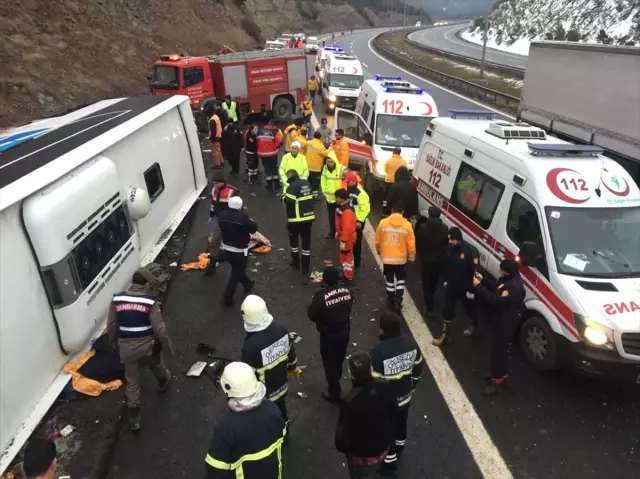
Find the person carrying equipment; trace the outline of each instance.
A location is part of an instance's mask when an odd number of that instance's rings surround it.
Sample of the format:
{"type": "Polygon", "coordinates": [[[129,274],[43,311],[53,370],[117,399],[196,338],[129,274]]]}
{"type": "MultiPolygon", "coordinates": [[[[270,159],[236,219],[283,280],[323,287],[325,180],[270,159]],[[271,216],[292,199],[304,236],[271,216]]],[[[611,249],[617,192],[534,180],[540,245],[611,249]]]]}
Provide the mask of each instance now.
{"type": "Polygon", "coordinates": [[[421,377],[424,364],[420,350],[414,339],[408,335],[402,334],[401,326],[402,320],[396,313],[386,312],[380,316],[380,343],[372,349],[370,354],[372,365],[372,375],[374,379],[388,381],[397,401],[397,410],[395,418],[395,424],[394,437],[391,442],[388,453],[384,458],[383,469],[394,472],[407,440],[407,422],[410,402],[414,391],[421,377]]]}
{"type": "Polygon", "coordinates": [[[288,423],[288,417],[285,400],[288,393],[288,371],[297,374],[301,372],[297,365],[297,359],[294,344],[287,329],[273,322],[274,318],[268,311],[266,303],[261,297],[254,295],[248,295],[243,302],[241,308],[244,324],[244,328],[247,333],[243,344],[241,356],[242,360],[254,369],[259,381],[266,386],[266,398],[279,408],[286,423],[288,423]]]}
{"type": "Polygon", "coordinates": [[[311,242],[311,233],[313,221],[315,220],[314,203],[309,182],[305,179],[300,178],[296,170],[290,169],[287,173],[287,185],[281,199],[286,205],[287,224],[292,260],[290,265],[295,268],[303,267],[301,269],[303,274],[308,274],[310,266],[311,242]],[[301,261],[299,246],[301,241],[301,261]]]}
{"type": "Polygon", "coordinates": [[[388,307],[392,310],[399,312],[401,311],[407,273],[407,262],[414,262],[416,251],[414,231],[411,223],[402,216],[402,205],[395,205],[390,216],[381,220],[376,230],[375,243],[376,249],[383,264],[383,273],[386,285],[388,307]]]}
{"type": "Polygon", "coordinates": [[[336,229],[336,237],[339,241],[340,253],[339,260],[343,270],[344,279],[348,282],[352,282],[354,278],[354,268],[355,270],[353,249],[357,240],[356,216],[347,191],[343,189],[339,189],[335,193],[337,203],[335,223],[336,229]]]}
{"type": "Polygon", "coordinates": [[[283,156],[279,168],[280,180],[285,191],[288,185],[287,174],[289,170],[293,170],[297,172],[299,179],[307,180],[309,176],[309,171],[306,157],[300,153],[301,143],[298,141],[294,141],[291,145],[291,151],[283,156]]]}
{"type": "Polygon", "coordinates": [[[342,174],[344,167],[338,163],[335,154],[332,150],[328,150],[327,155],[324,160],[325,165],[322,171],[321,182],[321,189],[322,193],[325,197],[327,208],[329,223],[329,232],[326,237],[329,238],[334,238],[336,233],[335,222],[335,213],[337,206],[335,192],[341,188],[342,180],[342,174]]]}
{"type": "Polygon", "coordinates": [[[128,410],[128,418],[130,427],[133,432],[138,432],[141,428],[140,397],[140,371],[148,367],[157,382],[157,390],[161,393],[167,391],[171,374],[164,364],[161,351],[169,355],[174,354],[168,331],[160,309],[160,304],[155,297],[149,294],[150,284],[153,278],[150,272],[144,268],[139,268],[132,277],[132,284],[126,290],[113,296],[108,317],[107,329],[110,342],[119,350],[120,360],[124,364],[126,385],[125,393],[128,410]]]}
{"type": "Polygon", "coordinates": [[[241,362],[231,362],[226,366],[220,379],[220,387],[227,397],[229,410],[217,422],[205,461],[205,479],[235,478],[254,479],[276,479],[282,477],[282,447],[287,430],[285,421],[277,407],[270,401],[265,401],[266,391],[265,385],[257,381],[255,373],[251,366],[241,362]]]}

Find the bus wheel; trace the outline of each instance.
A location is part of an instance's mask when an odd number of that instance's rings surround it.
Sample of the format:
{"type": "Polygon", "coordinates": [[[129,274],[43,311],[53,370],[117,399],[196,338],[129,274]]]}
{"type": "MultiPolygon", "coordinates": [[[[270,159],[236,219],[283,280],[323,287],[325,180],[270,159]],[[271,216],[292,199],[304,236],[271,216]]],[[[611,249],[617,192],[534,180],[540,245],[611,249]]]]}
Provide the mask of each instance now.
{"type": "Polygon", "coordinates": [[[548,325],[545,319],[539,316],[534,316],[527,319],[521,327],[519,336],[521,349],[527,361],[537,369],[545,371],[553,370],[559,368],[559,361],[558,344],[555,337],[555,334],[548,325]]]}

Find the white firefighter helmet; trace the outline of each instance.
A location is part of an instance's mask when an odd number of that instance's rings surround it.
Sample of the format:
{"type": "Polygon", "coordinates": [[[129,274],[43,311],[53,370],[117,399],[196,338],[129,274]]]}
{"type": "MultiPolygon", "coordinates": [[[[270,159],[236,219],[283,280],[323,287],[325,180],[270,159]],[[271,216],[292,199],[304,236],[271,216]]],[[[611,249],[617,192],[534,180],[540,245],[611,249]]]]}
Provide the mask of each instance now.
{"type": "Polygon", "coordinates": [[[241,362],[232,362],[226,366],[220,379],[220,383],[223,390],[229,398],[243,398],[251,396],[257,392],[259,384],[254,371],[248,364],[241,362]]]}
{"type": "Polygon", "coordinates": [[[256,295],[251,294],[246,297],[241,306],[242,313],[244,322],[250,325],[256,326],[265,322],[269,315],[266,303],[262,298],[256,295]]]}

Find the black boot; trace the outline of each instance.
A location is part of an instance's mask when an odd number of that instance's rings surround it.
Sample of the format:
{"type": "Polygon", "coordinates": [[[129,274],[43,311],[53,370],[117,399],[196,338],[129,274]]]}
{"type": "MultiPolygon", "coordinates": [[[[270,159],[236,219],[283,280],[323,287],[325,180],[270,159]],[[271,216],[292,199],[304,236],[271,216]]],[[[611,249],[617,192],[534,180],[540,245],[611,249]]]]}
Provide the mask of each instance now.
{"type": "Polygon", "coordinates": [[[272,180],[271,178],[267,178],[266,180],[265,178],[265,189],[270,190],[272,189],[272,180]]]}
{"type": "Polygon", "coordinates": [[[291,258],[290,266],[297,269],[300,268],[300,259],[298,253],[291,253],[291,258]]]}
{"type": "Polygon", "coordinates": [[[301,272],[306,275],[308,275],[310,270],[310,256],[306,255],[302,255],[301,266],[301,272]]]}
{"type": "Polygon", "coordinates": [[[163,380],[158,382],[157,387],[158,394],[159,393],[163,393],[167,391],[171,378],[171,374],[169,370],[167,368],[166,373],[166,378],[163,380]]]}
{"type": "Polygon", "coordinates": [[[481,390],[481,394],[486,397],[490,397],[494,396],[499,395],[503,392],[505,383],[504,381],[500,383],[495,383],[492,381],[481,390]]]}
{"type": "Polygon", "coordinates": [[[204,275],[209,276],[216,273],[217,267],[217,263],[216,258],[214,255],[210,255],[210,259],[209,263],[205,269],[204,271],[204,275]]]}
{"type": "Polygon", "coordinates": [[[136,433],[140,431],[141,427],[141,416],[140,407],[128,407],[128,419],[130,428],[132,432],[136,433]]]}
{"type": "Polygon", "coordinates": [[[255,283],[256,282],[252,280],[248,280],[248,282],[243,286],[245,294],[249,294],[253,290],[255,283]]]}

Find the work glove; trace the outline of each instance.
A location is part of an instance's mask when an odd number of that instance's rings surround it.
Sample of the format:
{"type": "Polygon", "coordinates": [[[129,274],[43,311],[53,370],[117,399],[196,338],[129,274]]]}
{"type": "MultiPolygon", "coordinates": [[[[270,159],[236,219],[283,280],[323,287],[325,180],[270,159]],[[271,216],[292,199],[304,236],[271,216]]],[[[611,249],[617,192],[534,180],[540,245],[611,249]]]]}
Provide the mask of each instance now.
{"type": "Polygon", "coordinates": [[[209,228],[211,228],[213,223],[213,217],[209,217],[207,221],[207,224],[209,228]]]}
{"type": "Polygon", "coordinates": [[[473,300],[475,298],[475,294],[470,292],[466,292],[466,298],[470,300],[473,300]]]}

